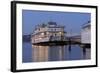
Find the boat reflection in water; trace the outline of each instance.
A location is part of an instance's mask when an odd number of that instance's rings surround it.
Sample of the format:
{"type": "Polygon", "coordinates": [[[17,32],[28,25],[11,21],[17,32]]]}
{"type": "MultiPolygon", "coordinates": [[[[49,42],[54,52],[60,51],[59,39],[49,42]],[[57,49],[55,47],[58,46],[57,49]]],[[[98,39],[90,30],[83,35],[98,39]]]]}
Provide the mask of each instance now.
{"type": "Polygon", "coordinates": [[[48,46],[36,46],[32,45],[32,61],[37,62],[48,61],[48,46]]]}
{"type": "Polygon", "coordinates": [[[73,45],[59,46],[40,46],[32,45],[32,62],[39,62],[52,61],[56,61],[71,60],[81,60],[90,59],[91,57],[91,53],[90,48],[83,48],[85,49],[82,48],[78,45],[73,45]]]}

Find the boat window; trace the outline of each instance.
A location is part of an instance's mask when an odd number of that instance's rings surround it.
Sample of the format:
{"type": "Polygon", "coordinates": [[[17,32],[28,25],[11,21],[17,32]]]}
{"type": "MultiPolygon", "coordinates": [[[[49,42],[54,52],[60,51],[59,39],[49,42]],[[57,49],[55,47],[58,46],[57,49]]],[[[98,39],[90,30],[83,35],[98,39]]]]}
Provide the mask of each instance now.
{"type": "Polygon", "coordinates": [[[44,35],[46,35],[46,32],[44,32],[44,35]]]}

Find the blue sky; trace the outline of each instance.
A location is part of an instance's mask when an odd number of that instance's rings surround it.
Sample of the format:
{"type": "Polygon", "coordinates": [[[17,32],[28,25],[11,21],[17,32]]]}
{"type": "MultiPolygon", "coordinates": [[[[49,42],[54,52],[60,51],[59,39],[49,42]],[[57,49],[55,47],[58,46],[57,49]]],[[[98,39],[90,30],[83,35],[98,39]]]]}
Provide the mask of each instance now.
{"type": "Polygon", "coordinates": [[[33,30],[35,25],[43,23],[46,23],[50,21],[53,21],[60,25],[64,25],[65,27],[66,32],[79,33],[80,33],[81,28],[83,24],[89,21],[91,17],[91,14],[89,13],[84,13],[80,12],[82,13],[76,12],[62,12],[48,11],[41,11],[27,10],[23,10],[22,13],[22,24],[23,34],[26,35],[32,33],[33,30]]]}

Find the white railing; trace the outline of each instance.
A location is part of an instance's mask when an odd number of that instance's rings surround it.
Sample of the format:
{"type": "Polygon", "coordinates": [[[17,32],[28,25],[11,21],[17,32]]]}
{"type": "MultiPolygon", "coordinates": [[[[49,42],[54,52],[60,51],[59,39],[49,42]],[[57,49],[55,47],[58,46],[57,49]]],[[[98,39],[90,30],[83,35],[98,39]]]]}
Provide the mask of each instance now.
{"type": "Polygon", "coordinates": [[[63,37],[59,36],[54,36],[50,38],[50,41],[63,41],[67,40],[66,37],[62,36],[63,37]]]}
{"type": "Polygon", "coordinates": [[[51,37],[47,37],[43,38],[39,39],[41,38],[36,39],[32,39],[32,43],[38,43],[43,42],[56,41],[66,41],[68,39],[65,37],[57,36],[53,36],[51,37]]]}

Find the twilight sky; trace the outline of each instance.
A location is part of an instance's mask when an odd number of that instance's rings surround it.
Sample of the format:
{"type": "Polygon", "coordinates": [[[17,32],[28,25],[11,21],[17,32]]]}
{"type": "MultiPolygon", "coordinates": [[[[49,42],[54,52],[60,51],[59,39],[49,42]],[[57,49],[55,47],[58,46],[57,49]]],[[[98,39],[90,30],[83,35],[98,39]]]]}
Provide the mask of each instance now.
{"type": "Polygon", "coordinates": [[[43,23],[46,23],[50,21],[53,21],[60,25],[64,25],[65,27],[66,32],[79,33],[80,33],[80,31],[82,27],[82,25],[88,22],[88,20],[89,22],[91,18],[91,14],[89,13],[84,13],[80,12],[82,13],[76,12],[78,13],[74,12],[61,12],[47,11],[41,11],[27,10],[23,10],[22,13],[22,25],[23,29],[22,27],[23,32],[23,36],[24,35],[32,33],[33,30],[35,25],[43,23]]]}

